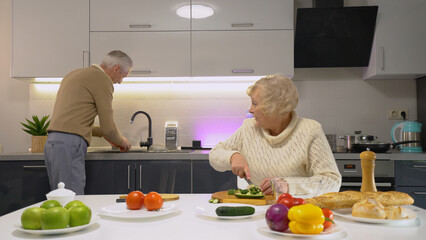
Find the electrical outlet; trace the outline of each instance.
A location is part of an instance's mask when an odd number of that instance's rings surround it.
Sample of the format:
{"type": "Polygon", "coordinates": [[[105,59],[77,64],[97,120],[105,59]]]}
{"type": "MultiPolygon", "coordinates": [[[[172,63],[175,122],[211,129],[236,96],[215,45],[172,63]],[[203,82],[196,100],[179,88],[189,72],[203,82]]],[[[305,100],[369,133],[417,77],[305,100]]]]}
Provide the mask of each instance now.
{"type": "Polygon", "coordinates": [[[390,111],[389,109],[387,116],[389,120],[404,120],[404,119],[401,113],[404,112],[405,112],[405,118],[407,121],[408,117],[408,109],[391,109],[390,111]]]}

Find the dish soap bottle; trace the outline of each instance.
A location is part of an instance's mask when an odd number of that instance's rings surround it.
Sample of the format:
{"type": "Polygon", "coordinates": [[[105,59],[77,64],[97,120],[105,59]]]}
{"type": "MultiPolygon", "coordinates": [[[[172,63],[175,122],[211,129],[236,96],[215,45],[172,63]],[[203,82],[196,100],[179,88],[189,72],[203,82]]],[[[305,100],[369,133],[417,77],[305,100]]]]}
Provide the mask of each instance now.
{"type": "Polygon", "coordinates": [[[366,150],[368,151],[364,151],[360,154],[362,171],[362,179],[361,192],[375,192],[377,191],[375,183],[375,175],[374,177],[375,164],[376,154],[368,149],[366,150]]]}

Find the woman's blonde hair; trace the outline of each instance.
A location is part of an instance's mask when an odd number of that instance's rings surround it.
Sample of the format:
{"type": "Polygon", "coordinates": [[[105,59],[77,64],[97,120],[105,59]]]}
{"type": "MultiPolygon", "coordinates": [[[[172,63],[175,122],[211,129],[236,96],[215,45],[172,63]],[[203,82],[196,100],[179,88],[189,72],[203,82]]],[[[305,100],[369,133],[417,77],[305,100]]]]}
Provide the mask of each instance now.
{"type": "Polygon", "coordinates": [[[269,75],[258,80],[253,85],[249,86],[246,92],[251,97],[255,89],[260,89],[260,94],[261,102],[259,106],[264,114],[268,115],[272,115],[276,114],[281,115],[293,111],[297,107],[298,101],[298,93],[296,88],[292,80],[280,74],[273,75],[269,75]]]}

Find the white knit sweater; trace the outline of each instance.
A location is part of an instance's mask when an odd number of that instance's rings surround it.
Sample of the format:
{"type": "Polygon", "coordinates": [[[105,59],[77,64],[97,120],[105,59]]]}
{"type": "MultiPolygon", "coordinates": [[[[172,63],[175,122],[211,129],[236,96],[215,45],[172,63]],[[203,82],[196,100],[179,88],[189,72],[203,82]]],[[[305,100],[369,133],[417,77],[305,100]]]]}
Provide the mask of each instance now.
{"type": "Polygon", "coordinates": [[[341,184],[341,176],[338,169],[330,147],[321,126],[317,121],[298,117],[296,112],[292,111],[292,119],[289,125],[282,133],[277,136],[271,136],[268,131],[255,126],[255,119],[246,119],[241,127],[227,140],[219,143],[210,151],[209,160],[211,166],[218,171],[224,171],[231,170],[230,158],[234,153],[239,152],[246,160],[248,164],[252,182],[259,186],[264,179],[271,177],[310,177],[322,180],[320,193],[331,192],[338,192],[341,184]]]}

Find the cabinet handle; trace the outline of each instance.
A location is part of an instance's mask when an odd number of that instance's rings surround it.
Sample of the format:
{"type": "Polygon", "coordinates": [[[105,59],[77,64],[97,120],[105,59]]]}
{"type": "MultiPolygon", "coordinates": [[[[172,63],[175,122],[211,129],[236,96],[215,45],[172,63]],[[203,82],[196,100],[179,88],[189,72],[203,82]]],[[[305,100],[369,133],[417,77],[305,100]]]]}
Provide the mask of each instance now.
{"type": "Polygon", "coordinates": [[[385,57],[384,59],[385,55],[384,57],[385,52],[384,47],[380,47],[380,69],[383,70],[384,70],[385,66],[385,57]]]}
{"type": "Polygon", "coordinates": [[[230,25],[233,27],[252,27],[255,25],[252,23],[234,23],[230,25]]]}
{"type": "Polygon", "coordinates": [[[130,190],[130,165],[128,165],[127,173],[128,177],[128,190],[130,190]]]}
{"type": "Polygon", "coordinates": [[[138,70],[140,71],[134,70],[136,71],[131,71],[131,74],[150,74],[153,72],[150,70],[138,70]]]}
{"type": "Polygon", "coordinates": [[[142,190],[142,165],[143,164],[139,165],[139,189],[142,190]]]}
{"type": "Polygon", "coordinates": [[[47,167],[44,165],[24,165],[23,168],[26,169],[44,169],[47,167]]]}
{"type": "Polygon", "coordinates": [[[133,24],[129,25],[129,28],[151,28],[151,25],[149,24],[133,24]]]}
{"type": "Polygon", "coordinates": [[[415,168],[426,168],[426,165],[413,165],[410,167],[415,168]]]}
{"type": "Polygon", "coordinates": [[[89,65],[89,51],[83,51],[83,68],[86,67],[90,66],[89,65]]]}
{"type": "Polygon", "coordinates": [[[426,195],[426,192],[413,192],[413,194],[418,195],[426,195]]]}
{"type": "MultiPolygon", "coordinates": [[[[341,186],[360,186],[363,184],[360,182],[343,182],[342,181],[341,186]]],[[[376,186],[381,187],[390,187],[393,185],[390,183],[386,183],[387,182],[383,183],[376,183],[376,186]]]]}
{"type": "Polygon", "coordinates": [[[255,71],[252,69],[234,69],[233,68],[232,73],[252,73],[255,71]]]}

